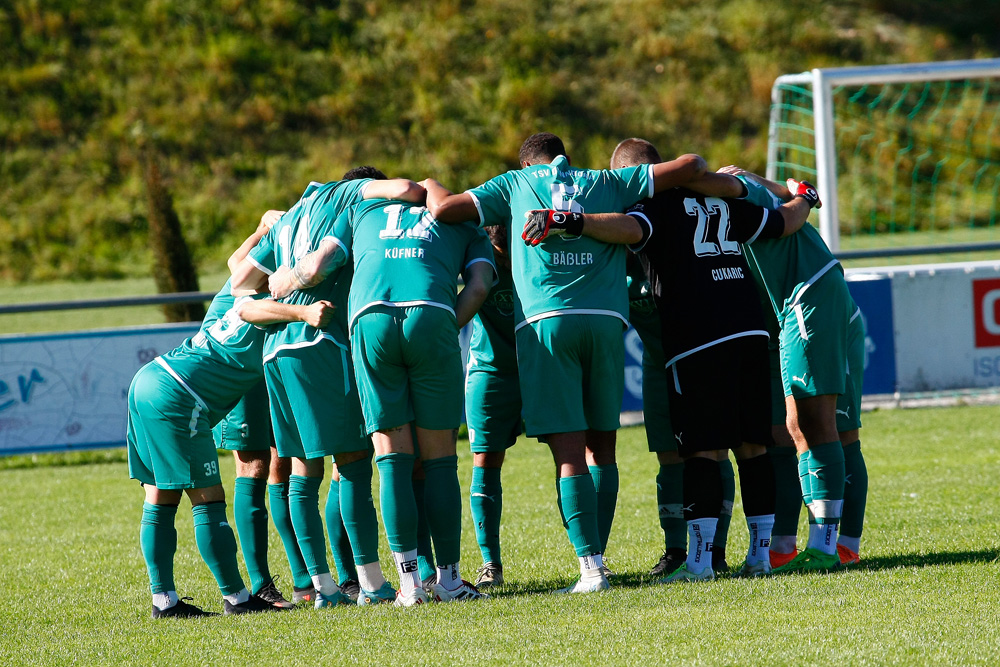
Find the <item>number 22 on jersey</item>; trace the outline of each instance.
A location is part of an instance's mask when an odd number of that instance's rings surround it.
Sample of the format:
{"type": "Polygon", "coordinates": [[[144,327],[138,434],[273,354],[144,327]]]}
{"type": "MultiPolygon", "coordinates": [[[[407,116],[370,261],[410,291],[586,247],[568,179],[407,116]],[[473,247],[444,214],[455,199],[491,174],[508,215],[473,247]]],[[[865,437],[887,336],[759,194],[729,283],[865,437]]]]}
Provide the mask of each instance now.
{"type": "Polygon", "coordinates": [[[693,241],[695,255],[701,257],[723,254],[742,255],[739,242],[728,240],[730,225],[729,208],[724,200],[713,197],[707,197],[703,204],[694,198],[685,198],[683,204],[688,215],[697,217],[697,223],[693,241]],[[717,237],[718,243],[709,239],[710,233],[710,221],[713,216],[718,216],[717,237]]]}

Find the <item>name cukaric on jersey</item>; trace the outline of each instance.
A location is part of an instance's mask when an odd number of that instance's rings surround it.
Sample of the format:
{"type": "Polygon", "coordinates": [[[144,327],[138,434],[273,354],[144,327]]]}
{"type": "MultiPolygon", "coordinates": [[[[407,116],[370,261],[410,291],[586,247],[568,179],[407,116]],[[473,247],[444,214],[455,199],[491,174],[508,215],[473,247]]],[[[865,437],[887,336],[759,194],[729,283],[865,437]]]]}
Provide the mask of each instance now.
{"type": "Polygon", "coordinates": [[[717,281],[737,279],[744,279],[744,275],[742,267],[724,267],[722,268],[712,269],[711,273],[713,281],[717,281]]]}

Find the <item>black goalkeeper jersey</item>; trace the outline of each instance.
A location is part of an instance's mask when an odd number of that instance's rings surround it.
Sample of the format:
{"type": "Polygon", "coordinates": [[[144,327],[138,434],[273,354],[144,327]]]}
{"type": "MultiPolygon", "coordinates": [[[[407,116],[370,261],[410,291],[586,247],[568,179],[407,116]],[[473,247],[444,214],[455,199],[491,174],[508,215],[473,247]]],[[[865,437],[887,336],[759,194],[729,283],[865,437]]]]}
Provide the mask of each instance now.
{"type": "Polygon", "coordinates": [[[652,234],[641,247],[634,247],[649,278],[655,303],[663,323],[663,344],[668,367],[677,360],[707,347],[735,338],[750,335],[768,336],[756,287],[742,252],[741,244],[764,238],[779,238],[785,228],[781,211],[769,210],[743,200],[707,197],[686,189],[678,188],[659,193],[632,206],[626,213],[649,220],[652,234]]]}

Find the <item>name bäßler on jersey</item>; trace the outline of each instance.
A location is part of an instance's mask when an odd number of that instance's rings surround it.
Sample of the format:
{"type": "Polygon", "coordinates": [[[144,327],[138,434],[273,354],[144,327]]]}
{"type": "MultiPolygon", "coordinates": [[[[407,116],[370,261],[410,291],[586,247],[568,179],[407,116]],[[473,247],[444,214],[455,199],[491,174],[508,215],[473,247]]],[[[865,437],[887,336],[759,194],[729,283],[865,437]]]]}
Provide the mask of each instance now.
{"type": "Polygon", "coordinates": [[[593,252],[570,252],[560,251],[551,253],[549,263],[553,265],[581,266],[586,265],[590,265],[594,263],[593,252]]]}

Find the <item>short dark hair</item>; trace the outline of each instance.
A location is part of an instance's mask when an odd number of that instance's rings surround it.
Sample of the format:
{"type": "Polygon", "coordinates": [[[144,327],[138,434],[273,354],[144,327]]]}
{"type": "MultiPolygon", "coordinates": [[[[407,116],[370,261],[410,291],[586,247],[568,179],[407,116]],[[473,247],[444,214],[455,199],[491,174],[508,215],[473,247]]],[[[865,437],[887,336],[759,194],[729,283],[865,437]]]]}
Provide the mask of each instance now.
{"type": "Polygon", "coordinates": [[[660,154],[652,143],[646,140],[638,138],[629,138],[619,143],[612,154],[610,166],[613,169],[644,164],[655,164],[662,161],[660,154]]]}
{"type": "Polygon", "coordinates": [[[536,164],[544,162],[549,162],[561,155],[566,155],[566,151],[562,140],[557,136],[548,132],[540,132],[532,135],[525,140],[520,149],[518,158],[520,163],[536,164]]]}
{"type": "Polygon", "coordinates": [[[363,179],[367,178],[377,180],[387,180],[388,178],[385,174],[373,166],[366,165],[353,168],[345,173],[341,180],[345,181],[363,179]]]}

